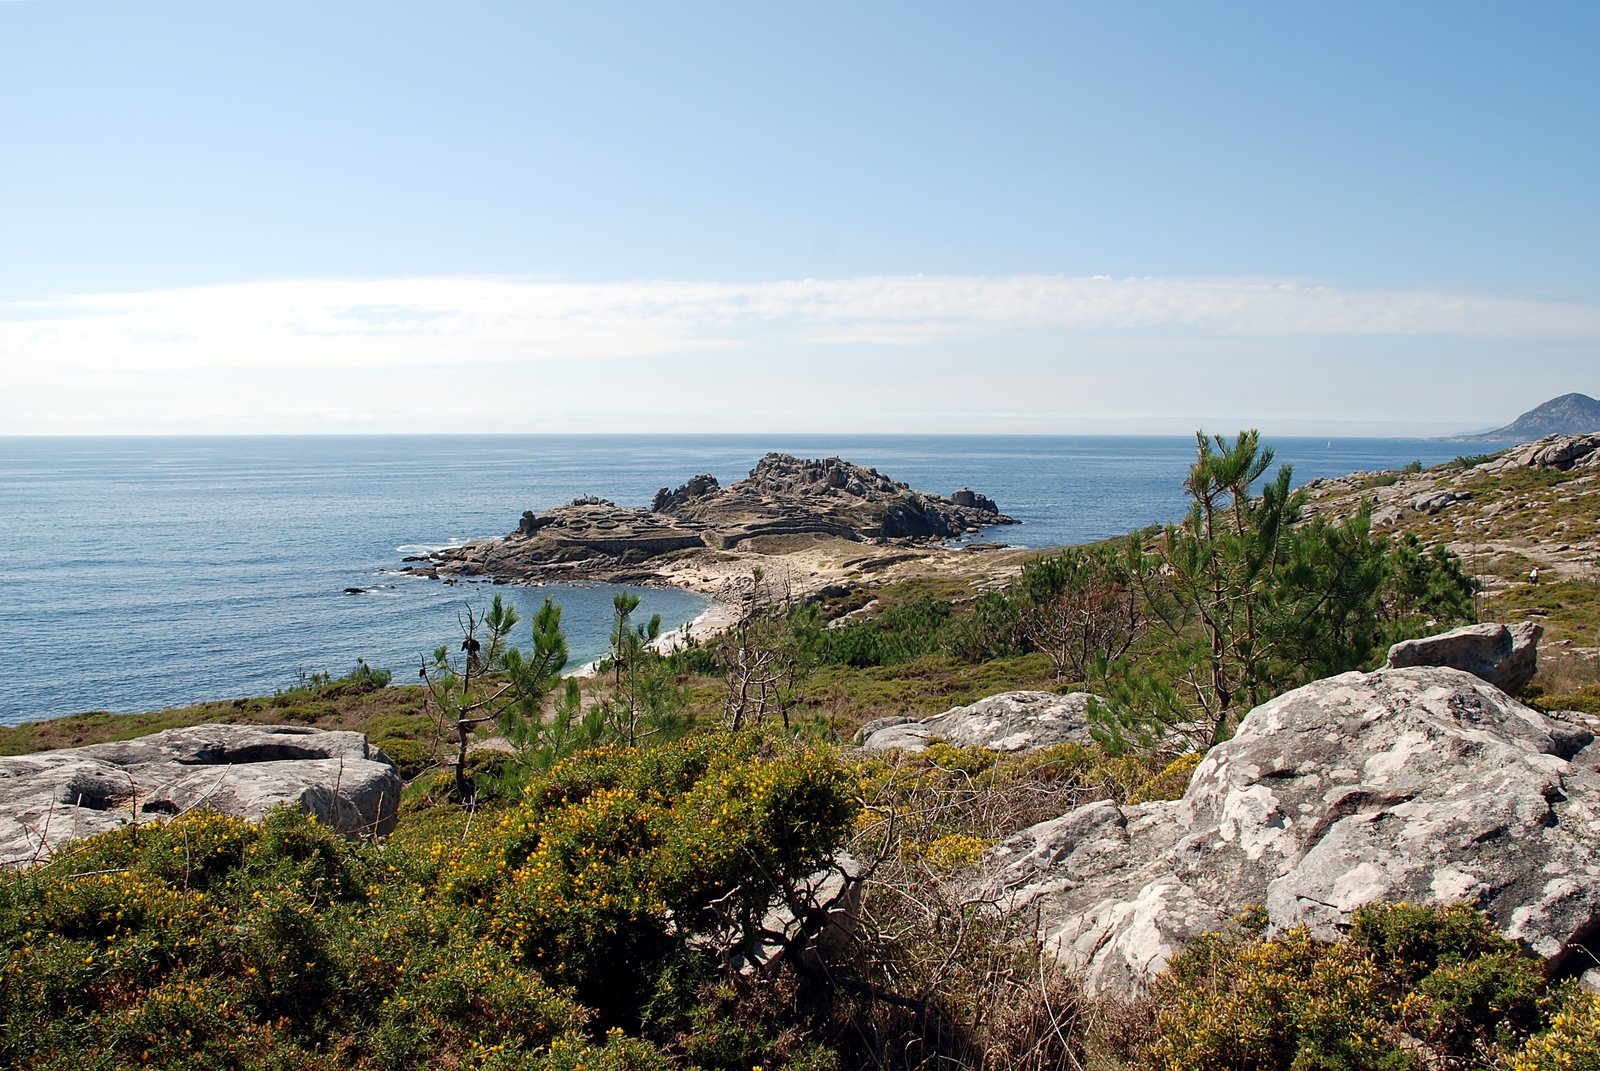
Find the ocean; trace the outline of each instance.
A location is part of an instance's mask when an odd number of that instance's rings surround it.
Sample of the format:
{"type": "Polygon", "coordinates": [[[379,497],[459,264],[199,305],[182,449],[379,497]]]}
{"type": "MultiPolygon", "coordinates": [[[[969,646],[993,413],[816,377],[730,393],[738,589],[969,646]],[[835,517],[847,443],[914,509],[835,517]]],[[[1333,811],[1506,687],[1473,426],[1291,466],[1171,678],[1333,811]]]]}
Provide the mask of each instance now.
{"type": "MultiPolygon", "coordinates": [[[[840,456],[944,496],[964,485],[989,496],[1023,524],[993,529],[987,539],[1041,548],[1094,540],[1181,516],[1182,480],[1195,451],[1192,438],[1171,437],[776,436],[547,436],[0,438],[0,653],[6,667],[0,694],[0,725],[93,710],[125,712],[274,692],[315,671],[341,675],[360,658],[393,672],[398,682],[414,677],[422,654],[460,639],[457,617],[464,604],[483,606],[501,592],[528,618],[547,594],[560,601],[575,667],[606,649],[613,587],[598,585],[527,588],[445,584],[398,574],[404,555],[513,530],[522,514],[593,494],[627,505],[646,505],[657,489],[709,471],[725,484],[740,478],[770,449],[812,457],[840,456]]],[[[1313,477],[1437,462],[1498,446],[1406,439],[1281,439],[1268,441],[1300,484],[1313,477]]],[[[695,617],[706,602],[689,593],[645,588],[638,619],[660,612],[666,629],[695,617]]]]}

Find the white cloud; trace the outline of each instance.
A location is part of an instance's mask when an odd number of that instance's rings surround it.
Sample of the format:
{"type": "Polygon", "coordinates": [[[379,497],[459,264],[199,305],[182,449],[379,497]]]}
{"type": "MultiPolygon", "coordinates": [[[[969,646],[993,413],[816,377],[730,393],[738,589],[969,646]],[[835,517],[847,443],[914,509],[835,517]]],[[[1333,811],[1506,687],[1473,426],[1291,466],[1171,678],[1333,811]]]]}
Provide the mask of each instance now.
{"type": "Polygon", "coordinates": [[[1600,339],[1600,307],[1589,304],[1417,290],[1349,290],[1282,280],[1071,277],[1059,276],[953,277],[905,276],[737,284],[713,282],[560,283],[501,278],[418,278],[379,280],[290,280],[116,294],[81,295],[48,301],[0,303],[0,372],[29,381],[47,369],[122,372],[211,368],[406,367],[645,356],[780,344],[909,346],[1023,330],[1103,335],[1136,332],[1217,337],[1437,336],[1470,339],[1600,339]]]}

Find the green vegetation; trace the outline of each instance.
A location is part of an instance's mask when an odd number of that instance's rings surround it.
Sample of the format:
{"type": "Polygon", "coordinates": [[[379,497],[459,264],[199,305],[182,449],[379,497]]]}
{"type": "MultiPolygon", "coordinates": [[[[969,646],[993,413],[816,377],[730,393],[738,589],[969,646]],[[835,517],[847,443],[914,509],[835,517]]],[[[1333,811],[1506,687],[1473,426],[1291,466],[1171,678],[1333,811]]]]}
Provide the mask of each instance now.
{"type": "Polygon", "coordinates": [[[877,614],[828,626],[825,607],[803,607],[790,618],[799,650],[807,665],[880,672],[856,681],[886,701],[897,697],[877,684],[884,670],[907,665],[967,664],[978,666],[1039,652],[1051,660],[1055,687],[1086,686],[1104,699],[1097,712],[1102,740],[1111,750],[1171,748],[1177,726],[1187,727],[1177,751],[1226,739],[1245,710],[1284,690],[1333,673],[1371,666],[1394,641],[1473,619],[1473,583],[1454,555],[1406,535],[1394,540],[1374,534],[1366,511],[1338,524],[1300,517],[1305,493],[1291,490],[1287,466],[1266,479],[1273,457],[1252,431],[1231,441],[1201,436],[1187,483],[1192,505],[1186,518],[1153,536],[1064,551],[1033,561],[1009,587],[961,603],[926,592],[881,596],[877,614]]]}
{"type": "Polygon", "coordinates": [[[661,615],[655,615],[646,623],[632,623],[631,616],[641,600],[626,591],[613,597],[614,613],[610,655],[598,668],[601,675],[613,674],[613,689],[598,705],[598,715],[611,737],[630,747],[649,737],[677,735],[686,729],[689,723],[684,711],[688,697],[674,679],[673,667],[650,648],[660,635],[661,615]]]}
{"type": "Polygon", "coordinates": [[[1098,792],[1131,798],[1145,770],[1073,745],[1021,758],[939,746],[903,765],[879,759],[854,769],[835,751],[750,733],[714,734],[642,749],[593,749],[532,777],[520,801],[476,815],[451,803],[413,811],[385,844],[347,842],[295,811],[280,810],[259,825],[201,812],[80,842],[45,866],[0,877],[0,1062],[17,1067],[637,1069],[1074,1068],[1504,1068],[1600,1068],[1600,999],[1546,982],[1540,968],[1467,907],[1378,906],[1359,912],[1349,938],[1328,945],[1298,931],[1263,940],[1256,923],[1204,938],[1172,962],[1144,1003],[1096,1001],[976,907],[951,909],[944,893],[1009,827],[1098,792]],[[850,940],[832,935],[800,881],[846,843],[875,859],[874,891],[850,940]],[[739,968],[759,937],[782,954],[752,975],[739,968]],[[764,925],[771,904],[788,904],[798,925],[764,925]]]}
{"type": "Polygon", "coordinates": [[[568,657],[568,645],[560,627],[561,609],[548,597],[531,624],[533,647],[527,654],[509,642],[510,633],[519,620],[518,613],[496,594],[489,610],[481,615],[468,606],[459,618],[463,637],[457,655],[446,644],[436,648],[431,663],[424,659],[420,673],[437,708],[439,732],[450,731],[456,750],[452,767],[456,800],[468,806],[475,803],[477,782],[468,774],[468,750],[475,727],[494,724],[515,744],[517,759],[543,769],[577,743],[570,736],[571,718],[560,715],[548,724],[543,716],[545,698],[556,686],[568,657]]]}
{"type": "Polygon", "coordinates": [[[417,814],[383,846],[356,846],[291,810],[278,812],[259,826],[203,812],[83,841],[47,865],[0,880],[0,1064],[29,1068],[160,1067],[661,1067],[706,985],[722,975],[724,946],[691,941],[749,924],[794,880],[820,865],[851,824],[850,778],[834,753],[743,736],[635,751],[595,750],[531,780],[523,801],[490,819],[453,806],[417,814]]]}
{"type": "Polygon", "coordinates": [[[1487,453],[1489,454],[1465,455],[1460,455],[1449,461],[1438,467],[1448,470],[1463,470],[1470,469],[1499,457],[1501,453],[1487,453]]]}
{"type": "Polygon", "coordinates": [[[1367,511],[1334,525],[1319,517],[1300,521],[1305,492],[1290,490],[1290,470],[1283,466],[1255,492],[1273,457],[1254,432],[1242,432],[1233,443],[1199,436],[1197,459],[1186,482],[1192,505],[1185,521],[1167,527],[1152,556],[1130,557],[1129,575],[1140,588],[1157,643],[1145,645],[1136,659],[1103,660],[1094,675],[1107,701],[1101,722],[1109,745],[1154,747],[1181,725],[1200,726],[1204,748],[1227,738],[1243,712],[1286,689],[1345,670],[1366,667],[1391,643],[1434,627],[1472,620],[1472,583],[1453,556],[1442,550],[1426,554],[1414,540],[1395,543],[1373,534],[1367,511]]]}
{"type": "Polygon", "coordinates": [[[1146,1053],[1149,1066],[1160,1068],[1355,1069],[1398,1071],[1438,1067],[1600,1067],[1600,1033],[1577,1034],[1578,1024],[1595,1022],[1595,996],[1548,985],[1538,962],[1498,935],[1483,916],[1462,905],[1430,908],[1395,903],[1361,909],[1346,940],[1321,943],[1301,929],[1264,941],[1247,920],[1235,931],[1206,936],[1176,959],[1154,987],[1159,1038],[1146,1053]]]}

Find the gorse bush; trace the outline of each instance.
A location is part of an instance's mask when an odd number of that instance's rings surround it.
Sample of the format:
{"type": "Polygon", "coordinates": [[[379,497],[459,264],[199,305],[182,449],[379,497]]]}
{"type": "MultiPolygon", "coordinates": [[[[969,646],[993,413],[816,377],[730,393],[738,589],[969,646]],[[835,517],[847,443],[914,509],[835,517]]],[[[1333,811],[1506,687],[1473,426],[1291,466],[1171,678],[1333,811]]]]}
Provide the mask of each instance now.
{"type": "Polygon", "coordinates": [[[202,812],[84,840],[44,866],[0,879],[0,1066],[36,1068],[163,1067],[669,1067],[655,1041],[604,1034],[613,1025],[637,1032],[644,1008],[691,1006],[700,985],[785,888],[825,862],[853,824],[852,779],[833,752],[744,735],[701,738],[646,750],[603,749],[568,760],[530,782],[524,801],[496,815],[438,807],[383,847],[351,843],[296,811],[280,810],[258,825],[202,812]]]}
{"type": "Polygon", "coordinates": [[[1600,993],[1579,992],[1571,994],[1563,1007],[1552,1018],[1545,1032],[1529,1039],[1520,1050],[1502,1059],[1501,1066],[1508,1071],[1600,1071],[1600,993]]]}
{"type": "Polygon", "coordinates": [[[348,842],[298,812],[278,811],[260,825],[198,812],[81,841],[44,866],[0,877],[0,1066],[54,1069],[159,1066],[173,1068],[781,1069],[808,1071],[1116,1067],[1249,1069],[1600,1068],[1600,1002],[1546,983],[1540,968],[1470,908],[1393,905],[1360,911],[1346,940],[1324,944],[1301,930],[1263,940],[1258,923],[1199,940],[1156,982],[1147,1014],[1098,1004],[1003,923],[952,896],[998,838],[1040,809],[1107,794],[1123,799],[1180,776],[1192,759],[1163,770],[1072,744],[1020,757],[936,745],[923,755],[850,767],[835,751],[747,733],[707,735],[645,749],[603,748],[572,756],[533,778],[517,804],[473,814],[449,805],[414,814],[384,846],[348,842]],[[857,852],[886,847],[853,938],[831,945],[801,924],[778,964],[747,976],[736,967],[769,913],[849,839],[857,852]]]}
{"type": "Polygon", "coordinates": [[[1478,1066],[1576,1067],[1597,1048],[1593,1035],[1581,1044],[1570,1044],[1575,1025],[1594,1015],[1590,1001],[1547,984],[1540,964],[1499,935],[1485,917],[1461,903],[1437,908],[1393,903],[1358,910],[1349,937],[1337,943],[1317,941],[1302,928],[1264,941],[1247,922],[1233,930],[1205,937],[1173,961],[1154,987],[1160,1037],[1146,1052],[1145,1063],[1152,1068],[1336,1069],[1385,1071],[1478,1066]],[[1556,1058],[1546,1027],[1568,1047],[1556,1058]]]}

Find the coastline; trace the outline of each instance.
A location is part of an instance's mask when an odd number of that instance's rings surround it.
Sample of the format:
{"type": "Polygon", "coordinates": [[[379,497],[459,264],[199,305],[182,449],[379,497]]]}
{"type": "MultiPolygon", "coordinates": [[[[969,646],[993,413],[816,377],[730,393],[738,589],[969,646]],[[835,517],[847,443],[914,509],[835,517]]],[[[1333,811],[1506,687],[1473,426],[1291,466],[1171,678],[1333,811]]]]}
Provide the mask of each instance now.
{"type": "MultiPolygon", "coordinates": [[[[642,506],[667,478],[703,471],[740,475],[767,449],[859,458],[922,488],[978,487],[1023,521],[1023,527],[990,537],[1034,549],[1088,543],[1178,517],[1181,477],[1193,458],[1193,437],[758,436],[587,437],[447,436],[51,442],[8,440],[0,490],[40,497],[49,509],[16,511],[0,520],[11,545],[30,547],[26,567],[12,570],[0,632],[17,668],[13,687],[0,701],[0,725],[102,710],[132,714],[214,700],[262,696],[296,685],[298,669],[342,673],[359,657],[403,677],[415,674],[417,654],[451,637],[462,598],[488,598],[492,591],[416,583],[391,575],[405,553],[508,531],[523,504],[544,506],[591,494],[642,506]],[[75,615],[61,611],[79,600],[119,607],[116,628],[95,631],[95,654],[62,672],[59,653],[82,642],[75,615]],[[374,588],[371,595],[344,596],[351,586],[374,588]],[[272,518],[271,539],[264,538],[263,518],[272,518]]],[[[1408,440],[1273,439],[1298,480],[1448,461],[1466,448],[1408,440]]],[[[577,647],[604,649],[609,594],[590,605],[565,604],[577,647]]],[[[682,622],[701,612],[693,605],[668,616],[682,622]]],[[[715,599],[717,590],[665,581],[715,599]]],[[[840,553],[862,556],[875,548],[856,543],[840,553]]],[[[621,583],[648,584],[636,567],[621,583]]]]}
{"type": "MultiPolygon", "coordinates": [[[[709,643],[740,620],[742,608],[760,583],[769,597],[784,601],[799,601],[915,579],[963,581],[982,591],[999,587],[1020,573],[1023,563],[1049,549],[1021,548],[986,542],[955,545],[871,545],[838,539],[777,551],[701,552],[665,563],[648,572],[632,569],[626,576],[578,569],[565,576],[545,576],[538,580],[507,579],[494,581],[509,586],[538,586],[543,583],[624,583],[640,587],[676,589],[710,601],[694,618],[662,633],[655,642],[655,648],[666,653],[689,641],[709,643]]],[[[586,663],[571,674],[577,676],[591,675],[595,662],[586,663]]]]}

